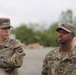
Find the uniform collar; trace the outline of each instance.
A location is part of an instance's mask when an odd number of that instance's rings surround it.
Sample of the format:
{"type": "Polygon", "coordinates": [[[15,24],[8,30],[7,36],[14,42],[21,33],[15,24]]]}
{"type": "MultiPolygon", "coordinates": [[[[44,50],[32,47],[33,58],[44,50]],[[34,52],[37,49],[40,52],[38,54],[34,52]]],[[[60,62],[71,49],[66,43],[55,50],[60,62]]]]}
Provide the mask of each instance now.
{"type": "Polygon", "coordinates": [[[69,59],[72,53],[72,51],[70,51],[67,53],[65,53],[65,57],[62,58],[62,55],[60,51],[59,50],[59,46],[55,52],[56,54],[55,53],[56,58],[63,61],[67,59],[68,57],[69,59]]]}
{"type": "Polygon", "coordinates": [[[8,38],[7,43],[6,41],[5,47],[9,47],[10,43],[8,42],[10,42],[10,38],[8,38]]]}

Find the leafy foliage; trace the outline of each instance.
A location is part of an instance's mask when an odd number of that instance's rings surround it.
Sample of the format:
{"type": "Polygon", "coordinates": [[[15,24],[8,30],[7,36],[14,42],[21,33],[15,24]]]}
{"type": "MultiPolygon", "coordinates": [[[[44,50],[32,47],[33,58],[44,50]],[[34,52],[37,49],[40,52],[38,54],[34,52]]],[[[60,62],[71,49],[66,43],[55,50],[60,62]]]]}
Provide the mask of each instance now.
{"type": "MultiPolygon", "coordinates": [[[[47,29],[43,27],[45,26],[41,27],[43,26],[40,27],[39,25],[40,24],[34,24],[30,25],[30,27],[27,26],[29,25],[23,24],[21,24],[20,27],[18,27],[12,30],[12,34],[13,32],[15,34],[17,39],[18,39],[25,44],[35,43],[39,43],[44,46],[58,46],[59,45],[57,41],[57,34],[56,29],[58,26],[58,22],[54,22],[56,23],[51,24],[49,28],[47,29]],[[39,30],[39,26],[40,28],[39,30]]],[[[73,15],[72,17],[73,14],[71,10],[67,10],[66,12],[62,12],[61,19],[62,24],[64,22],[68,22],[73,23],[73,21],[75,26],[76,25],[76,21],[74,21],[73,20],[73,15]]],[[[75,18],[74,20],[76,20],[75,18]]]]}

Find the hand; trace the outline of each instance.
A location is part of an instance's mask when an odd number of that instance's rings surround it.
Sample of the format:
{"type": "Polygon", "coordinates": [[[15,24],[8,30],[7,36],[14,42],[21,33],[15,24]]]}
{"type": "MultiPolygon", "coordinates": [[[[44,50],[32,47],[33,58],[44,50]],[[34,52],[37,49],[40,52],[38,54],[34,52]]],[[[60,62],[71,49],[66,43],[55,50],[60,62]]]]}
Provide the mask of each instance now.
{"type": "Polygon", "coordinates": [[[17,55],[15,52],[12,57],[16,57],[17,55]]]}

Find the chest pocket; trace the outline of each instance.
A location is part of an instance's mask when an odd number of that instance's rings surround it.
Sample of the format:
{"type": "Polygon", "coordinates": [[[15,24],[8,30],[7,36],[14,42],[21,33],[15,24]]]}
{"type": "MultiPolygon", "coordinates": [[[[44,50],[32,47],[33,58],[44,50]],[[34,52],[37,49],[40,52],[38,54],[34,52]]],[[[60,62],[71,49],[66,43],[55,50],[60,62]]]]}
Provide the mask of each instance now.
{"type": "Polygon", "coordinates": [[[59,75],[76,75],[76,74],[71,74],[75,72],[72,72],[75,70],[76,72],[76,59],[67,59],[65,60],[61,62],[60,62],[59,66],[56,70],[56,74],[59,75]]]}
{"type": "Polygon", "coordinates": [[[59,60],[57,58],[53,59],[55,58],[51,58],[50,60],[49,58],[48,64],[48,68],[50,68],[50,67],[54,69],[56,68],[59,63],[59,60]]]}
{"type": "Polygon", "coordinates": [[[10,58],[14,52],[13,48],[5,48],[1,50],[0,53],[0,57],[3,58],[10,58]]]}
{"type": "Polygon", "coordinates": [[[11,40],[10,39],[9,44],[8,46],[3,46],[0,50],[0,57],[4,58],[8,58],[11,57],[14,52],[14,46],[15,40],[11,40]]]}

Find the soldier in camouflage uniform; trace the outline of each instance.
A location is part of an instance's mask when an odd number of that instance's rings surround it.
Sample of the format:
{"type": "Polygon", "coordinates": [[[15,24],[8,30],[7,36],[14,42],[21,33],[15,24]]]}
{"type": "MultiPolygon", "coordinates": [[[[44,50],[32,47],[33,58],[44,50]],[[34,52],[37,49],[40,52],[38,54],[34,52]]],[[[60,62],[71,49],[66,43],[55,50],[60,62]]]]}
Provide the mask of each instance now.
{"type": "Polygon", "coordinates": [[[9,38],[9,34],[10,36],[12,26],[10,24],[10,19],[8,18],[0,18],[0,75],[18,75],[18,67],[19,69],[22,65],[23,61],[23,57],[25,56],[25,51],[24,53],[23,47],[20,41],[16,39],[13,39],[9,38]]]}
{"type": "Polygon", "coordinates": [[[76,75],[76,44],[75,43],[76,41],[74,43],[74,39],[75,41],[76,39],[75,37],[76,33],[76,27],[70,24],[68,24],[64,23],[66,24],[61,24],[56,30],[58,33],[58,38],[57,39],[60,44],[60,47],[58,47],[55,49],[50,51],[46,56],[43,62],[42,73],[42,75],[76,75]]]}

